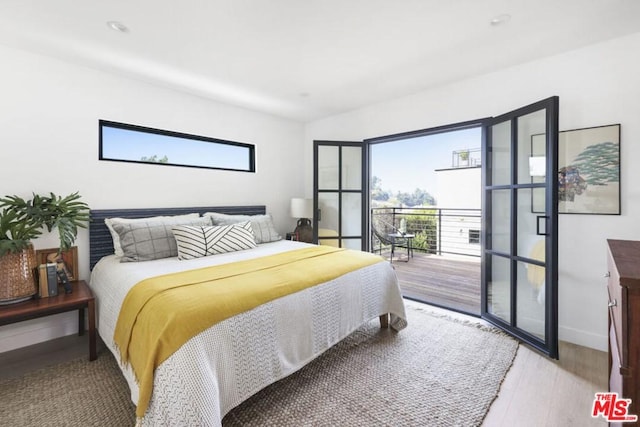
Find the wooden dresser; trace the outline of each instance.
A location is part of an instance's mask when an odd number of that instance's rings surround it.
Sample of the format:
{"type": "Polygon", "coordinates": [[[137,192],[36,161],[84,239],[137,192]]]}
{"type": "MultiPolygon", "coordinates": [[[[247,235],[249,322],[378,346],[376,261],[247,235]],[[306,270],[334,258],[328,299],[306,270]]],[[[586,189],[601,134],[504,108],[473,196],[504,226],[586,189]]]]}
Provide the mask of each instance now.
{"type": "MultiPolygon", "coordinates": [[[[625,398],[633,399],[628,414],[640,415],[640,241],[618,240],[608,240],[608,278],[609,312],[609,391],[616,392],[625,398]]],[[[636,425],[640,423],[625,423],[624,426],[636,425]]]]}

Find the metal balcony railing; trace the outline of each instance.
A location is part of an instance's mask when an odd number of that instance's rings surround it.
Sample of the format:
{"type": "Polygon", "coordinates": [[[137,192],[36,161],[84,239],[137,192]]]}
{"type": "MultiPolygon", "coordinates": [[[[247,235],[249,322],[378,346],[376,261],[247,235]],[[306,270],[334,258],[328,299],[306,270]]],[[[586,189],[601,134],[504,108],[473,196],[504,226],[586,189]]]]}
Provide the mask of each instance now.
{"type": "Polygon", "coordinates": [[[452,168],[475,167],[481,167],[481,148],[465,148],[467,149],[455,150],[452,153],[452,161],[451,166],[452,168]]]}
{"type": "MultiPolygon", "coordinates": [[[[379,234],[389,234],[401,232],[414,236],[411,241],[414,250],[438,255],[447,254],[465,255],[475,257],[480,257],[481,219],[481,209],[456,209],[421,207],[417,208],[385,207],[383,208],[371,208],[371,227],[376,229],[379,234]]],[[[378,251],[382,245],[372,231],[371,236],[372,249],[378,251]]]]}

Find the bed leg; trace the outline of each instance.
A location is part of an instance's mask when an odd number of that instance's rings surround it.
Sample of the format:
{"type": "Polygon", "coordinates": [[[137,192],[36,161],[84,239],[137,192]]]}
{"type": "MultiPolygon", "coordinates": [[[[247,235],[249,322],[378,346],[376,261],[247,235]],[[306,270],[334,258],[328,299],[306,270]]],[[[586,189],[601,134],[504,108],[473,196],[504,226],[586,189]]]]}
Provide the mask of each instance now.
{"type": "Polygon", "coordinates": [[[385,329],[389,327],[389,313],[382,315],[379,316],[380,323],[380,327],[383,329],[385,329]]]}

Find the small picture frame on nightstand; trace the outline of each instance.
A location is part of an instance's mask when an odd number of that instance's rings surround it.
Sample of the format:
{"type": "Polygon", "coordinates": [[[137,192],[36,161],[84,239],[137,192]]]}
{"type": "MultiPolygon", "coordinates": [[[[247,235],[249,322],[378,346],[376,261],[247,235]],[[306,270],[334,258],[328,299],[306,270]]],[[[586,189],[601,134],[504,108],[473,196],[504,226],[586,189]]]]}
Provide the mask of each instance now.
{"type": "Polygon", "coordinates": [[[296,241],[300,240],[298,238],[298,233],[294,232],[290,232],[286,233],[286,240],[296,241]]]}
{"type": "MultiPolygon", "coordinates": [[[[35,251],[38,264],[55,263],[59,269],[63,270],[69,282],[70,281],[78,280],[78,258],[77,247],[73,246],[69,250],[59,253],[59,248],[40,249],[35,251]]],[[[58,283],[63,284],[61,277],[58,277],[58,283]]]]}

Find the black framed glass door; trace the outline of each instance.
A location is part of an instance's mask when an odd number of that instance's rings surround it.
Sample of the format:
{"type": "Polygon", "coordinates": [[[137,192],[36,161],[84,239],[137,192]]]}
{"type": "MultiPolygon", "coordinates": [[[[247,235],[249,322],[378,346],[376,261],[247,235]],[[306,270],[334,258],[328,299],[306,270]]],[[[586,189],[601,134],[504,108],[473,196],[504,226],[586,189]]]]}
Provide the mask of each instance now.
{"type": "Polygon", "coordinates": [[[558,232],[557,173],[558,97],[553,97],[488,120],[485,128],[483,182],[483,257],[481,314],[485,319],[551,357],[558,358],[557,246],[558,232]]]}
{"type": "Polygon", "coordinates": [[[365,161],[361,142],[323,141],[314,141],[314,242],[321,244],[360,250],[365,250],[365,202],[365,178],[368,174],[365,169],[365,161]]]}

